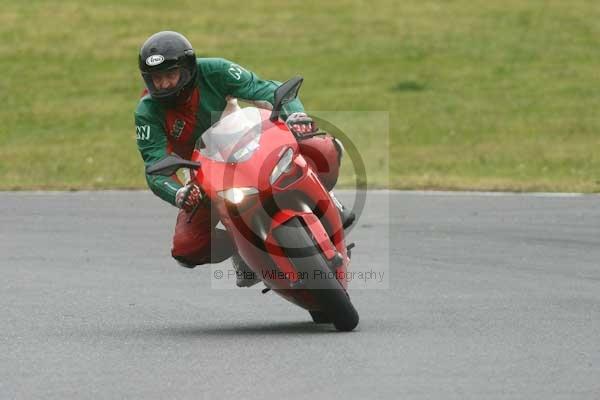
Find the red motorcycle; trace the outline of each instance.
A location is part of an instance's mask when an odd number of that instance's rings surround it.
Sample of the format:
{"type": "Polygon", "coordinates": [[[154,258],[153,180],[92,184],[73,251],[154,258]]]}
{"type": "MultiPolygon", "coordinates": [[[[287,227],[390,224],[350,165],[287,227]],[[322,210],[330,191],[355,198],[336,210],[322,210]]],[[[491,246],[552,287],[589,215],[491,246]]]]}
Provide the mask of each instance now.
{"type": "Polygon", "coordinates": [[[173,175],[180,168],[191,168],[193,180],[203,189],[234,243],[239,255],[266,286],[263,292],[271,290],[297,305],[308,310],[316,323],[333,323],[338,331],[351,331],[358,325],[359,317],[347,293],[347,271],[350,260],[350,252],[345,243],[345,236],[340,215],[330,195],[298,150],[298,142],[312,136],[295,136],[278,117],[283,105],[296,98],[303,79],[296,77],[282,84],[275,92],[274,106],[272,112],[252,107],[239,109],[221,119],[201,135],[190,161],[171,154],[146,170],[148,174],[173,175]]]}

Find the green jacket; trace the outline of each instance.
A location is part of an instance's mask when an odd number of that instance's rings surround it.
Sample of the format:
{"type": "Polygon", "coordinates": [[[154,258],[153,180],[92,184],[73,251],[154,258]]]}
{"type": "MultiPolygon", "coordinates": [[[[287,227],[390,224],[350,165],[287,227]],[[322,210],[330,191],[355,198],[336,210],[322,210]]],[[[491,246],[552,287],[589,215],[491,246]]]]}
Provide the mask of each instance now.
{"type": "MultiPolygon", "coordinates": [[[[276,81],[260,79],[257,75],[230,61],[219,58],[197,58],[198,73],[195,88],[189,101],[174,108],[168,108],[152,98],[145,92],[138,104],[135,114],[137,144],[146,168],[155,163],[170,153],[175,153],[182,157],[189,159],[193,151],[195,144],[204,131],[217,121],[227,104],[226,97],[231,96],[242,100],[266,102],[273,106],[274,91],[281,84],[276,81]]],[[[156,195],[174,205],[176,192],[182,184],[174,177],[152,176],[146,175],[148,186],[156,195]]],[[[281,118],[285,119],[291,113],[304,111],[302,103],[297,99],[283,107],[281,118]]]]}

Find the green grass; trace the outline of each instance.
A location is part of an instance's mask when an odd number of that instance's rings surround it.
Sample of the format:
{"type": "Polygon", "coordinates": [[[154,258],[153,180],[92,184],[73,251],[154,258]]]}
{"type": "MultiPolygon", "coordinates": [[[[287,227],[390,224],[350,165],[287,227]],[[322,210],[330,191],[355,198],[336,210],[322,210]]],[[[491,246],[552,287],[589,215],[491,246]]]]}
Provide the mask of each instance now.
{"type": "MultiPolygon", "coordinates": [[[[0,112],[0,189],[145,188],[141,159],[137,151],[132,116],[142,84],[137,72],[136,57],[139,46],[150,33],[165,29],[179,30],[190,38],[200,56],[218,56],[231,59],[267,78],[283,80],[299,72],[306,78],[301,94],[307,109],[324,117],[323,111],[350,111],[336,116],[333,123],[347,133],[365,161],[370,187],[600,192],[600,51],[600,3],[593,1],[532,0],[362,1],[310,1],[301,3],[220,1],[209,4],[193,1],[4,1],[0,18],[0,93],[4,95],[0,112]]],[[[352,165],[346,159],[341,184],[350,185],[354,181],[352,165]]]]}

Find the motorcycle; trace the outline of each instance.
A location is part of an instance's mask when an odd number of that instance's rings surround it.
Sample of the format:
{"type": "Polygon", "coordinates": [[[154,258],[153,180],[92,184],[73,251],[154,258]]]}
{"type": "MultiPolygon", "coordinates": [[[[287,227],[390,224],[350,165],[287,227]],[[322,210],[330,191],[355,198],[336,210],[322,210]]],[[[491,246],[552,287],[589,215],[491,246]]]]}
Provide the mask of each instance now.
{"type": "Polygon", "coordinates": [[[341,218],[332,198],[308,163],[299,152],[298,142],[322,132],[296,137],[278,117],[283,106],[297,97],[303,78],[294,77],[277,88],[272,111],[253,107],[239,108],[227,115],[202,134],[189,161],[174,155],[168,156],[147,169],[147,174],[173,175],[181,168],[190,168],[191,179],[199,185],[217,211],[241,258],[266,286],[262,293],[271,290],[291,302],[307,310],[315,323],[332,323],[338,331],[351,331],[358,325],[359,316],[349,297],[346,279],[352,245],[347,247],[341,218]]]}

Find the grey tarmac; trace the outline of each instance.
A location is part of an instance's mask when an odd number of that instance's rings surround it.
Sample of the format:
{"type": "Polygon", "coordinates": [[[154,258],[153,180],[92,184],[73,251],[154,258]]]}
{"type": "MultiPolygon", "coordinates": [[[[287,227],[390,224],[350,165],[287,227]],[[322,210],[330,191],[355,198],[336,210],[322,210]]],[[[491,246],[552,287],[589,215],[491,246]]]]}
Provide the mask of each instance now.
{"type": "MultiPolygon", "coordinates": [[[[364,211],[348,238],[355,243],[351,271],[373,274],[351,282],[351,297],[362,318],[358,329],[350,333],[336,333],[330,325],[313,325],[307,312],[270,293],[260,294],[261,284],[249,289],[233,289],[233,280],[215,282],[215,270],[229,268],[229,262],[189,270],[179,267],[169,255],[176,210],[146,191],[109,191],[101,192],[0,192],[0,399],[187,399],[210,398],[262,399],[600,399],[600,196],[497,195],[380,191],[368,192],[364,211]]],[[[338,198],[352,204],[353,192],[339,191],[338,198]]]]}

